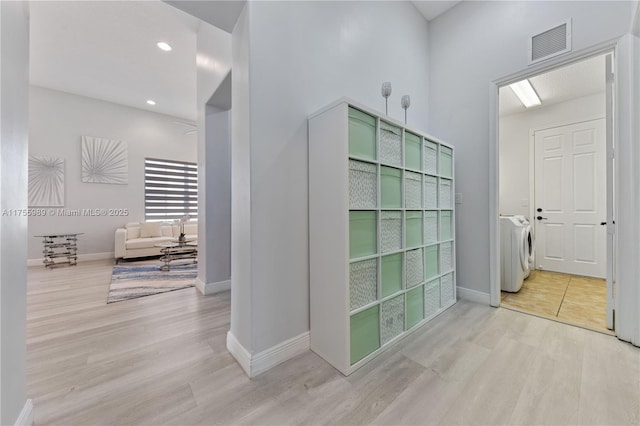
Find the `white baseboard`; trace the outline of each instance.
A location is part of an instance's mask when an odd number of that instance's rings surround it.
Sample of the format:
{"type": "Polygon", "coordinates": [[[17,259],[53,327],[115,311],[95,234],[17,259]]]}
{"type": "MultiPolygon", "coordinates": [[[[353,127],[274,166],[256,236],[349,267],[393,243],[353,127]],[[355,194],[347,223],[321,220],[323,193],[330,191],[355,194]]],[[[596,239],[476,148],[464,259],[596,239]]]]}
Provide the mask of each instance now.
{"type": "Polygon", "coordinates": [[[307,351],[310,347],[310,335],[308,331],[278,344],[266,350],[252,356],[251,363],[251,369],[252,373],[250,377],[254,377],[287,360],[297,355],[307,351]]]}
{"type": "Polygon", "coordinates": [[[490,294],[458,286],[456,287],[459,298],[473,302],[479,303],[487,305],[490,305],[490,294]]]}
{"type": "Polygon", "coordinates": [[[24,406],[19,415],[15,423],[15,426],[32,426],[34,422],[34,417],[33,404],[32,399],[27,399],[24,406]]]}
{"type": "Polygon", "coordinates": [[[246,350],[242,344],[241,345],[230,330],[227,334],[227,342],[226,340],[227,349],[232,355],[248,376],[251,377],[251,354],[246,350]]]}
{"type": "Polygon", "coordinates": [[[197,277],[196,279],[196,288],[204,295],[209,295],[229,290],[231,289],[231,280],[222,281],[218,282],[210,283],[205,283],[197,277]]]}
{"type": "MultiPolygon", "coordinates": [[[[101,253],[97,253],[79,254],[77,257],[77,261],[80,262],[93,261],[97,260],[114,259],[114,252],[105,252],[101,253]]],[[[39,258],[35,259],[27,259],[27,266],[43,266],[43,258],[39,258]]]]}
{"type": "Polygon", "coordinates": [[[299,354],[306,352],[310,346],[310,336],[308,331],[278,344],[259,353],[253,355],[240,344],[230,331],[227,335],[227,348],[236,359],[247,375],[251,378],[256,376],[278,365],[299,354]]]}

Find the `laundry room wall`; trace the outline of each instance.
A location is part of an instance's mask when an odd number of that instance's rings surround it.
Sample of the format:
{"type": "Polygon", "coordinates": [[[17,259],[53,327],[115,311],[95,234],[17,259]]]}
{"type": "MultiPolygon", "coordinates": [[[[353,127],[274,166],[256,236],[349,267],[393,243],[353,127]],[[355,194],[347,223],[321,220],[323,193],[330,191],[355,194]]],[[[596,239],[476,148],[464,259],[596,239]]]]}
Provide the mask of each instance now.
{"type": "MultiPolygon", "coordinates": [[[[534,131],[599,118],[605,118],[605,92],[591,95],[544,107],[537,108],[514,114],[500,116],[499,135],[499,188],[500,214],[514,214],[530,217],[530,189],[533,184],[531,166],[531,136],[534,131]]],[[[507,87],[500,90],[511,90],[507,87]]]]}

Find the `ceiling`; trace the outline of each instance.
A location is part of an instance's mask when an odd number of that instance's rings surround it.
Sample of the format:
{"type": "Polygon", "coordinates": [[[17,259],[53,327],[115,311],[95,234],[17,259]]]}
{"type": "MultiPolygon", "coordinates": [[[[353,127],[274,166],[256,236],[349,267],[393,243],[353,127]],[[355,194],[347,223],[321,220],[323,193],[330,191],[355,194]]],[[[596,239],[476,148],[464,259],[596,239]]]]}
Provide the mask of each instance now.
{"type": "Polygon", "coordinates": [[[462,1],[450,0],[448,1],[412,1],[412,2],[425,18],[429,21],[433,19],[442,14],[462,1]]]}
{"type": "Polygon", "coordinates": [[[196,35],[201,21],[161,1],[150,1],[42,1],[30,2],[30,78],[31,84],[192,120],[196,120],[196,35]],[[167,41],[173,48],[172,52],[164,52],[155,45],[159,41],[167,41]],[[156,106],[146,105],[148,99],[155,100],[156,106]]]}
{"type": "Polygon", "coordinates": [[[247,0],[217,0],[214,2],[201,1],[178,0],[173,1],[163,0],[167,3],[192,15],[197,16],[204,21],[209,23],[229,33],[231,33],[240,14],[247,0]]]}
{"type": "MultiPolygon", "coordinates": [[[[605,56],[598,56],[544,73],[528,79],[542,101],[542,105],[529,109],[531,110],[602,92],[605,90],[605,56]]],[[[523,112],[527,110],[509,87],[501,87],[499,98],[499,112],[501,116],[523,112]]]]}

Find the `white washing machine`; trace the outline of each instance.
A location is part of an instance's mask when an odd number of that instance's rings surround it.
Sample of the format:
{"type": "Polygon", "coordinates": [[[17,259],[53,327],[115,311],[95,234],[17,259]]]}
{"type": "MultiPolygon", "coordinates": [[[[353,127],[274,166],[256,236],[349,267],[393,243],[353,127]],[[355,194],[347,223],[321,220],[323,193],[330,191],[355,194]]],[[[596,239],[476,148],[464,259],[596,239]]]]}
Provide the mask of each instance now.
{"type": "Polygon", "coordinates": [[[501,247],[501,290],[509,292],[518,292],[522,286],[523,280],[529,276],[530,270],[530,266],[533,262],[532,256],[534,243],[530,225],[527,219],[523,216],[500,216],[500,223],[501,247]]]}

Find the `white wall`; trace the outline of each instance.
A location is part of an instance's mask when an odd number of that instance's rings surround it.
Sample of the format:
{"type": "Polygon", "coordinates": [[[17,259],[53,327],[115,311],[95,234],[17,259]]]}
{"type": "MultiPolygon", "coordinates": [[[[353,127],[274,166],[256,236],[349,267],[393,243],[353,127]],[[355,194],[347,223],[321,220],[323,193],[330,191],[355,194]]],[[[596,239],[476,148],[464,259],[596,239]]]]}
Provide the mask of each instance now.
{"type": "MultiPolygon", "coordinates": [[[[499,189],[500,213],[530,216],[529,202],[530,186],[534,183],[530,182],[530,139],[531,131],[598,118],[605,118],[605,93],[600,93],[548,106],[525,111],[500,117],[499,138],[500,187],[499,189]]],[[[511,90],[507,87],[500,90],[511,90]]]]}
{"type": "Polygon", "coordinates": [[[232,287],[231,296],[231,317],[230,332],[244,348],[252,348],[252,293],[251,280],[252,276],[251,257],[251,139],[250,71],[249,20],[250,11],[248,4],[243,10],[232,33],[232,143],[231,147],[232,177],[232,218],[231,239],[232,243],[231,266],[232,287]]]}
{"type": "MultiPolygon", "coordinates": [[[[0,133],[2,142],[0,146],[0,210],[27,209],[28,83],[28,65],[29,33],[27,13],[23,2],[0,2],[0,133]]],[[[1,214],[0,220],[0,425],[14,425],[18,420],[26,422],[27,418],[18,419],[21,414],[28,415],[23,409],[26,405],[26,279],[27,217],[1,214]]]]}
{"type": "Polygon", "coordinates": [[[250,207],[250,222],[240,228],[234,223],[232,267],[232,333],[251,352],[259,352],[309,330],[308,201],[307,116],[344,95],[379,110],[384,110],[384,101],[380,93],[381,82],[390,80],[394,88],[389,107],[390,115],[396,118],[403,117],[400,101],[401,95],[408,94],[412,97],[412,105],[408,112],[409,125],[424,131],[428,114],[428,24],[410,2],[250,2],[234,33],[233,96],[233,214],[234,221],[250,207]],[[233,303],[235,290],[244,292],[240,303],[233,303]],[[248,81],[250,93],[237,94],[248,81]],[[245,76],[248,58],[249,76],[245,76]],[[236,126],[244,126],[239,135],[236,126]],[[243,73],[237,75],[237,64],[243,73]]]}
{"type": "Polygon", "coordinates": [[[204,206],[206,213],[199,222],[199,241],[207,241],[199,250],[198,277],[205,286],[205,294],[227,289],[231,275],[231,119],[231,112],[227,110],[220,110],[207,104],[204,130],[206,143],[204,149],[200,150],[198,158],[200,166],[199,171],[203,173],[206,181],[204,187],[199,187],[199,211],[204,206]]]}
{"type": "Polygon", "coordinates": [[[197,36],[197,92],[198,130],[197,140],[198,150],[198,208],[199,212],[198,231],[199,248],[198,253],[198,272],[197,287],[204,295],[219,289],[211,285],[222,282],[228,287],[230,276],[231,193],[230,132],[230,114],[226,113],[226,119],[213,118],[211,112],[206,104],[217,91],[221,84],[229,74],[231,66],[231,35],[202,21],[197,36]]]}
{"type": "Polygon", "coordinates": [[[630,30],[629,24],[636,3],[603,1],[585,2],[500,2],[479,1],[460,3],[430,23],[429,40],[430,67],[429,74],[430,103],[429,132],[456,146],[456,191],[462,194],[462,204],[457,206],[456,219],[458,285],[485,293],[490,293],[489,218],[489,109],[489,83],[527,68],[527,41],[529,36],[557,24],[567,18],[572,18],[572,40],[574,52],[617,38],[630,30]]]}
{"type": "Polygon", "coordinates": [[[29,154],[34,155],[54,156],[65,158],[65,209],[129,209],[129,216],[77,217],[32,217],[29,221],[29,259],[37,259],[42,257],[42,242],[35,235],[59,232],[84,232],[78,243],[78,254],[114,252],[114,231],[128,222],[144,220],[144,157],[151,157],[193,162],[197,162],[197,149],[196,134],[185,135],[184,132],[193,128],[175,122],[177,118],[39,87],[31,86],[30,95],[29,154]],[[129,184],[123,185],[85,183],[81,181],[81,135],[124,140],[128,143],[129,184]]]}

